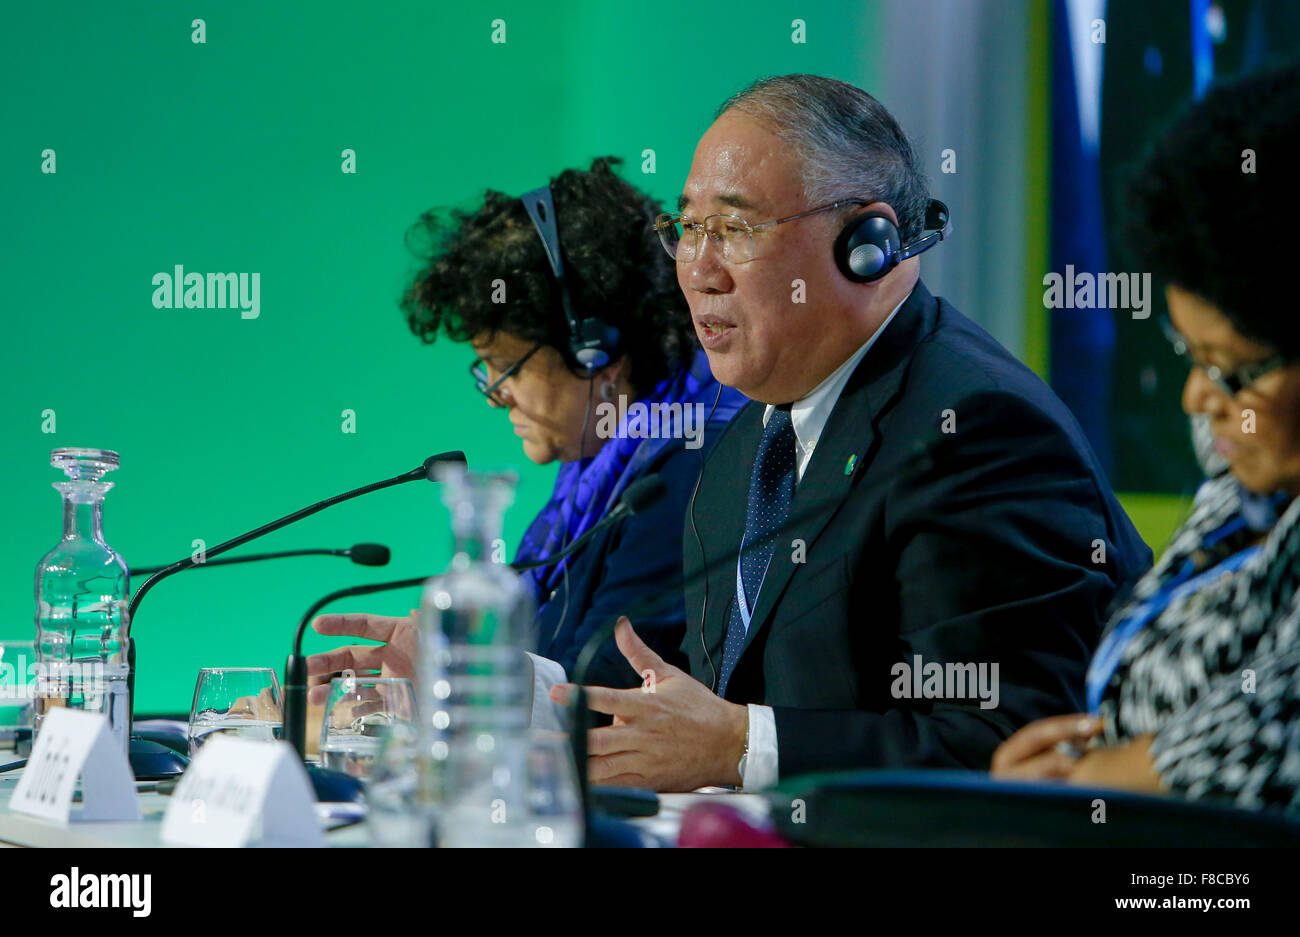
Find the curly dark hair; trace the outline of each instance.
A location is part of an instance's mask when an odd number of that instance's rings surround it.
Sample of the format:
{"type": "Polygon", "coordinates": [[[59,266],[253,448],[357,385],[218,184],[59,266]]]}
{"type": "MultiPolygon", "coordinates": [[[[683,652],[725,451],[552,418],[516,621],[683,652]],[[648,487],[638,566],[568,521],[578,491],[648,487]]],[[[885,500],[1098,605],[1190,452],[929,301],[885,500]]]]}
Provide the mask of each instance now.
{"type": "Polygon", "coordinates": [[[1142,268],[1164,281],[1196,295],[1218,308],[1241,334],[1289,355],[1300,354],[1300,320],[1284,298],[1289,291],[1278,278],[1286,276],[1295,259],[1292,219],[1300,212],[1297,155],[1300,150],[1300,65],[1294,64],[1213,87],[1204,98],[1184,111],[1155,142],[1128,188],[1128,209],[1124,233],[1142,268]],[[1255,151],[1255,172],[1243,171],[1244,149],[1255,151]]]}
{"type": "MultiPolygon", "coordinates": [[[[674,263],[664,250],[651,226],[662,205],[617,176],[611,167],[622,161],[615,157],[595,158],[589,171],[565,170],[551,182],[566,281],[577,316],[597,316],[621,332],[621,348],[631,359],[630,381],[643,394],[658,382],[689,367],[698,346],[688,308],[676,280],[674,263]]],[[[519,198],[487,189],[481,208],[471,211],[430,209],[407,232],[407,246],[426,263],[400,302],[412,332],[429,344],[441,333],[457,343],[502,332],[555,348],[576,375],[587,375],[571,354],[559,285],[552,273],[540,238],[519,198]],[[505,281],[505,302],[492,303],[494,280],[505,281]],[[426,249],[414,246],[412,236],[425,238],[426,249]]]]}

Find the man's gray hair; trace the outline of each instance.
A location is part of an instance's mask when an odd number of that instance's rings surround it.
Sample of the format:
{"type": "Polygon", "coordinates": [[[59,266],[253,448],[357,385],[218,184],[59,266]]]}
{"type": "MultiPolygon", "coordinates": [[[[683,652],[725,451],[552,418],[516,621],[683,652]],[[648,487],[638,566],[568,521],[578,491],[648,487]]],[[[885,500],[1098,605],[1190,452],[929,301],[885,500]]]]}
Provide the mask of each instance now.
{"type": "Polygon", "coordinates": [[[718,109],[717,116],[734,109],[761,122],[796,151],[803,164],[803,190],[810,209],[848,196],[889,203],[898,218],[900,235],[905,244],[922,234],[929,197],[927,185],[906,135],[884,106],[867,92],[838,80],[813,75],[796,74],[762,79],[732,96],[718,109]]]}

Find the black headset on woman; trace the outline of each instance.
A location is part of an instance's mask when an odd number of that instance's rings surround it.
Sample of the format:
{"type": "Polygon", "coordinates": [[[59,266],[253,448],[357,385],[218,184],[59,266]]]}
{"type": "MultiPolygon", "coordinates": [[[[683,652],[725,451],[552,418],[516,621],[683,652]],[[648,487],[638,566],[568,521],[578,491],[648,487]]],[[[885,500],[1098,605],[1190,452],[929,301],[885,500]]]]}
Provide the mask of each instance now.
{"type": "Polygon", "coordinates": [[[541,239],[549,263],[560,288],[563,311],[569,334],[569,350],[572,356],[590,375],[617,358],[620,351],[620,332],[597,317],[578,318],[574,310],[565,278],[551,186],[547,185],[524,194],[520,198],[541,239]]]}

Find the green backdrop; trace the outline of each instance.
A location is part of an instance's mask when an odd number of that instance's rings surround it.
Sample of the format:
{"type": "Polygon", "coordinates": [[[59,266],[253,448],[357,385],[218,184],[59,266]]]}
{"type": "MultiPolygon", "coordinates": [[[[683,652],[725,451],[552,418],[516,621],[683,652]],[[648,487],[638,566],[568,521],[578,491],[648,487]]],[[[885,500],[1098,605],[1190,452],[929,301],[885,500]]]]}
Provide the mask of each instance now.
{"type": "MultiPolygon", "coordinates": [[[[761,75],[810,70],[873,88],[874,4],[753,2],[721,9],[706,3],[385,3],[231,3],[194,7],[138,2],[9,5],[0,26],[0,191],[5,209],[0,267],[5,334],[0,353],[5,460],[0,495],[0,639],[31,636],[34,565],[60,536],[60,510],[48,450],[73,445],[118,449],[123,459],[105,509],[106,539],[136,566],[188,556],[194,538],[214,544],[321,498],[409,469],[437,450],[463,447],[474,467],[518,469],[522,483],[505,532],[511,549],[550,489],[556,468],[527,464],[503,414],[491,412],[467,381],[467,350],[443,343],[427,348],[408,333],[395,303],[415,263],[402,246],[405,228],[430,205],[470,204],[486,185],[517,194],[602,153],[623,156],[625,176],[662,198],[676,198],[696,141],[723,97],[761,75]],[[259,272],[261,316],[247,321],[232,309],[154,309],[152,277],[179,264],[194,272],[259,272]],[[205,17],[206,43],[191,41],[193,16],[205,17]],[[340,172],[345,147],[356,151],[356,174],[340,172]],[[805,20],[807,43],[790,41],[795,16],[805,20]],[[656,173],[641,173],[643,150],[655,150],[656,173]],[[505,20],[505,43],[492,43],[493,19],[505,20]],[[55,151],[56,173],[41,172],[46,149],[55,151]],[[355,433],[343,433],[343,410],[355,411],[355,433]],[[54,411],[55,433],[43,432],[44,411],[54,411]]],[[[390,567],[369,571],[336,559],[308,558],[188,572],[157,586],[131,625],[139,649],[136,712],[186,711],[200,666],[282,666],[293,625],[312,600],[337,587],[439,570],[448,558],[447,523],[434,486],[417,482],[338,506],[244,549],[257,551],[380,541],[394,548],[390,567]]],[[[334,608],[403,614],[419,599],[415,589],[334,608]]],[[[330,646],[313,635],[308,651],[330,646]]]]}

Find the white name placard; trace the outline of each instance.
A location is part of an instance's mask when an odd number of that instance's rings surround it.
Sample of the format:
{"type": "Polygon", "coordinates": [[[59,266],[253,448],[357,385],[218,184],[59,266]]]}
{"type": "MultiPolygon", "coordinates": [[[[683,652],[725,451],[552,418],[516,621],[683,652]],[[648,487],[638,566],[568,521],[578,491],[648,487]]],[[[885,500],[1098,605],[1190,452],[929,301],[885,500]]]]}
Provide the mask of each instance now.
{"type": "Polygon", "coordinates": [[[48,712],[9,804],[11,810],[65,824],[71,820],[94,821],[139,821],[141,816],[134,780],[126,754],[113,734],[105,714],[55,707],[48,712]],[[82,782],[82,807],[73,813],[73,801],[78,777],[82,782]]]}
{"type": "Polygon", "coordinates": [[[322,847],[325,841],[315,810],[315,799],[310,780],[293,747],[287,742],[276,743],[212,736],[200,749],[172,795],[163,823],[161,834],[163,841],[184,845],[212,847],[274,846],[279,847],[322,847]]]}

